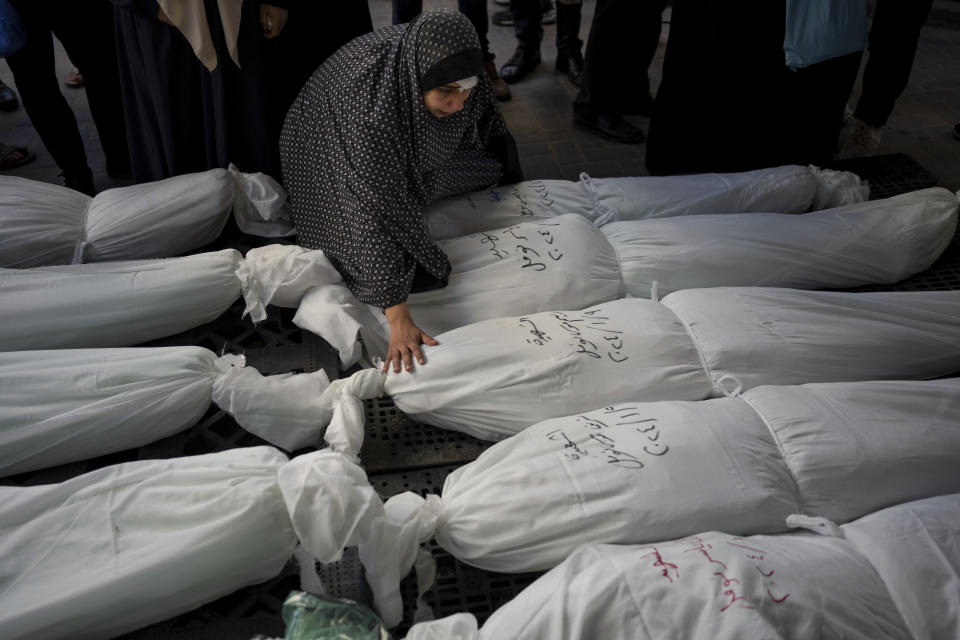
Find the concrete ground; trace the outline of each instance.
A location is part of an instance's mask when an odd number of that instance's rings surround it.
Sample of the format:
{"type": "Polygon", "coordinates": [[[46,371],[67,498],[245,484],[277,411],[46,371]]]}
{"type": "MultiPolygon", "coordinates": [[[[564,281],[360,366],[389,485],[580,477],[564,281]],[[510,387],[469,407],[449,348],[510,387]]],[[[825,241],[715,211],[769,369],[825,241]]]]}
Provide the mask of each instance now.
{"type": "MultiPolygon", "coordinates": [[[[582,170],[595,177],[647,175],[644,164],[645,146],[611,143],[571,127],[571,102],[577,89],[563,76],[554,71],[556,26],[546,26],[540,66],[521,82],[512,86],[513,100],[500,104],[509,126],[517,141],[526,178],[576,179],[582,170]]],[[[960,141],[951,137],[951,129],[960,119],[960,0],[935,0],[931,14],[922,32],[911,80],[888,124],[878,153],[907,153],[938,178],[940,185],[960,191],[960,141]]],[[[34,162],[4,173],[60,184],[59,170],[43,146],[22,107],[13,113],[0,112],[0,142],[27,146],[38,155],[34,162]]],[[[62,88],[78,119],[97,186],[100,190],[128,183],[111,179],[104,171],[104,158],[89,111],[84,89],[62,88]]],[[[490,25],[489,39],[499,66],[511,55],[516,43],[512,28],[490,25]]],[[[390,23],[391,0],[368,0],[376,28],[390,23]]],[[[660,48],[649,72],[654,90],[659,82],[663,50],[669,30],[668,8],[660,48]]],[[[586,40],[596,0],[584,0],[581,39],[586,40]]],[[[724,124],[710,121],[709,108],[705,108],[703,120],[689,124],[703,128],[705,144],[709,142],[710,128],[724,124]]],[[[62,78],[72,66],[58,43],[57,48],[57,75],[62,78]]],[[[443,6],[456,7],[456,0],[423,0],[424,8],[443,6]]],[[[0,79],[13,87],[12,75],[5,62],[0,62],[0,79]]],[[[629,119],[646,130],[649,120],[639,117],[629,119]]],[[[504,8],[490,1],[489,14],[504,8]]],[[[853,105],[859,92],[858,84],[850,101],[853,105]]]]}

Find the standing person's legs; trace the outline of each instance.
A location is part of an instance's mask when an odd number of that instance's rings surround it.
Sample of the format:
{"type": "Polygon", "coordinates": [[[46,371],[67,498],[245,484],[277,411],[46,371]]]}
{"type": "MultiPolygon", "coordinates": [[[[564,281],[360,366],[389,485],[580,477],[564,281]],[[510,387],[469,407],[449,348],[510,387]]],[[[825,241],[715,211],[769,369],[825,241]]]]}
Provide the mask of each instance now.
{"type": "Polygon", "coordinates": [[[509,88],[499,75],[494,60],[494,55],[490,50],[487,36],[488,32],[488,18],[486,0],[458,0],[458,10],[466,16],[474,26],[479,38],[483,55],[485,73],[497,100],[509,100],[511,96],[509,88]]]}
{"type": "Polygon", "coordinates": [[[20,50],[6,58],[15,79],[21,100],[34,128],[62,172],[66,186],[93,196],[94,188],[92,173],[88,167],[82,140],[75,116],[60,91],[60,83],[55,70],[55,61],[52,34],[44,15],[44,10],[34,2],[16,2],[16,8],[28,32],[27,42],[20,50]]]}
{"type": "Polygon", "coordinates": [[[124,120],[122,91],[120,85],[116,43],[114,34],[112,5],[107,2],[90,2],[78,3],[73,0],[68,0],[56,3],[52,23],[53,32],[63,45],[72,62],[81,70],[91,114],[94,121],[105,157],[107,173],[113,177],[131,178],[131,164],[124,120]]]}
{"type": "Polygon", "coordinates": [[[584,61],[581,51],[583,42],[579,39],[581,19],[582,0],[557,0],[556,9],[556,39],[557,55],[555,67],[557,71],[566,75],[576,86],[580,86],[584,61]]]}
{"type": "Polygon", "coordinates": [[[649,69],[659,44],[662,28],[662,14],[668,4],[668,0],[645,0],[638,3],[642,11],[638,25],[637,62],[638,68],[643,70],[643,74],[638,74],[637,103],[628,113],[650,116],[652,112],[652,98],[649,79],[649,69]]]}
{"type": "Polygon", "coordinates": [[[925,22],[932,6],[932,0],[878,0],[870,29],[867,60],[862,79],[862,93],[855,111],[855,117],[872,127],[881,127],[885,125],[894,108],[895,103],[906,87],[910,76],[921,28],[925,22]]]}
{"type": "Polygon", "coordinates": [[[645,95],[649,96],[635,79],[642,72],[629,63],[636,59],[637,33],[643,12],[644,0],[597,0],[588,40],[581,87],[573,102],[573,123],[575,127],[614,141],[626,143],[641,143],[646,138],[642,130],[625,121],[621,116],[632,111],[645,95]]]}
{"type": "Polygon", "coordinates": [[[510,9],[513,16],[514,29],[518,42],[515,52],[501,68],[500,73],[505,81],[512,84],[521,80],[541,62],[540,45],[543,38],[542,15],[542,8],[540,0],[511,0],[510,9]]]}

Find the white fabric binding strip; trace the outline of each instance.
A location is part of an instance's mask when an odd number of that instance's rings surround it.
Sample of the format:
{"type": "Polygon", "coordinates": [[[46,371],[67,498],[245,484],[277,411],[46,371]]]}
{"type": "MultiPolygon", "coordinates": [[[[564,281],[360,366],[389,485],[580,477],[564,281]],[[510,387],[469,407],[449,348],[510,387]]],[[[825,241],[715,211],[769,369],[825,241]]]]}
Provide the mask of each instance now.
{"type": "Polygon", "coordinates": [[[607,224],[620,220],[620,213],[616,208],[600,203],[599,191],[592,181],[589,175],[585,172],[581,172],[579,176],[579,185],[585,193],[590,199],[598,217],[592,223],[597,227],[601,227],[607,224]]]}
{"type": "Polygon", "coordinates": [[[87,220],[89,210],[95,198],[90,197],[83,210],[80,219],[80,236],[77,241],[74,254],[70,264],[82,264],[85,258],[88,245],[87,236],[87,220]]]}

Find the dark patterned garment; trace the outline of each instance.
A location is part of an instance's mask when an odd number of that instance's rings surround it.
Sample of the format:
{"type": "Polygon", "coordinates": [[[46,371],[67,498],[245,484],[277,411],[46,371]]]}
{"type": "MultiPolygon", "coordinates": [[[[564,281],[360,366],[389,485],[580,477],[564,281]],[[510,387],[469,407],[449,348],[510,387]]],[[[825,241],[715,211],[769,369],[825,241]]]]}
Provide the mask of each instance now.
{"type": "Polygon", "coordinates": [[[451,264],[428,235],[423,212],[428,203],[442,196],[479,189],[498,183],[513,145],[482,69],[477,34],[468,20],[456,10],[439,9],[424,12],[412,22],[385,28],[350,41],[321,65],[304,87],[286,116],[280,143],[283,171],[300,245],[323,250],[358,300],[385,308],[405,301],[410,291],[445,285],[451,264]],[[431,87],[463,79],[472,74],[481,78],[459,113],[438,119],[427,110],[422,95],[424,82],[431,87]],[[465,61],[477,67],[465,73],[465,61]]]}

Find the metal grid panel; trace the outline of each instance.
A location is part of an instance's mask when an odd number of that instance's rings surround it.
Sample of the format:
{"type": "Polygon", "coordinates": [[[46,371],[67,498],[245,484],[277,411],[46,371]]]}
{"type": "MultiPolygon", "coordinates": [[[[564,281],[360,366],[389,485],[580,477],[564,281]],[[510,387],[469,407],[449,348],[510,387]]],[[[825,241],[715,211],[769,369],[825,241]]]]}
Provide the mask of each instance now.
{"type": "Polygon", "coordinates": [[[363,466],[370,474],[374,474],[439,465],[463,464],[474,459],[491,444],[461,433],[425,425],[411,420],[398,409],[390,398],[385,397],[366,401],[366,431],[364,444],[360,454],[363,466]]]}
{"type": "Polygon", "coordinates": [[[897,153],[842,160],[831,163],[830,168],[853,172],[868,182],[870,189],[870,199],[880,199],[916,190],[935,186],[938,179],[907,154],[897,153]]]}
{"type": "MultiPolygon", "coordinates": [[[[437,544],[435,540],[429,540],[427,547],[437,563],[437,581],[424,597],[438,618],[460,612],[469,612],[475,615],[481,624],[498,608],[512,599],[543,573],[503,574],[482,570],[459,561],[437,544]]],[[[457,467],[452,465],[427,469],[372,476],[370,480],[378,493],[385,499],[406,491],[412,491],[424,497],[428,494],[440,494],[446,477],[457,467]]],[[[415,575],[410,574],[400,583],[404,609],[403,622],[394,630],[401,638],[412,624],[417,595],[417,583],[415,575]]]]}

